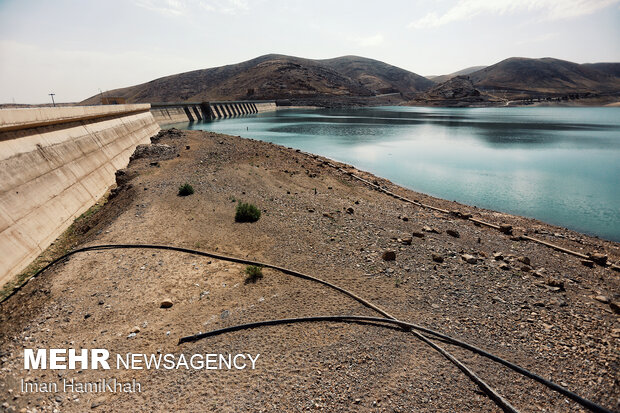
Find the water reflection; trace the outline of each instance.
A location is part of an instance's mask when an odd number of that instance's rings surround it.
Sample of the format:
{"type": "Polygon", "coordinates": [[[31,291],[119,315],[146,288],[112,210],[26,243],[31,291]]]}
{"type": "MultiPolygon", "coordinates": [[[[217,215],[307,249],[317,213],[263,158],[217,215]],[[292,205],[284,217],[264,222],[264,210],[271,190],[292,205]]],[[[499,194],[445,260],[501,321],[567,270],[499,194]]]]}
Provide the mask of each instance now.
{"type": "Polygon", "coordinates": [[[269,141],[334,158],[357,166],[413,189],[440,197],[498,210],[534,217],[544,221],[620,241],[620,192],[617,188],[620,180],[620,108],[496,108],[462,109],[385,107],[335,110],[287,110],[190,125],[191,129],[203,129],[269,141]]]}

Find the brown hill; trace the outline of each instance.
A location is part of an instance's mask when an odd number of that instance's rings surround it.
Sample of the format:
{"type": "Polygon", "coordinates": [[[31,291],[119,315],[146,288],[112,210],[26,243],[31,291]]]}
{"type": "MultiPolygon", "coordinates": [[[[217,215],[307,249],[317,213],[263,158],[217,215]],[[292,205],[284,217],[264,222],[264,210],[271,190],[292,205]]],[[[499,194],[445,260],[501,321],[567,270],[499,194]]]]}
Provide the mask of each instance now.
{"type": "MultiPolygon", "coordinates": [[[[316,60],[273,54],[263,56],[241,63],[219,67],[199,70],[164,77],[143,84],[109,91],[108,95],[126,98],[128,102],[162,102],[255,99],[290,99],[294,101],[307,101],[312,99],[369,97],[388,92],[397,92],[408,96],[431,87],[432,83],[421,76],[375,60],[352,56],[325,60],[316,60]]],[[[85,104],[98,103],[100,97],[96,95],[81,102],[85,104]]]]}
{"type": "Polygon", "coordinates": [[[454,72],[450,74],[435,76],[427,76],[427,78],[438,84],[445,82],[457,76],[467,75],[474,72],[478,71],[487,67],[488,66],[474,66],[470,67],[454,72]]]}
{"type": "Polygon", "coordinates": [[[608,63],[600,63],[586,64],[582,65],[599,71],[611,76],[620,77],[620,63],[608,63]]]}
{"type": "Polygon", "coordinates": [[[620,92],[620,77],[601,71],[594,65],[584,65],[552,58],[535,59],[514,57],[472,73],[469,76],[476,88],[492,93],[501,92],[512,94],[519,93],[527,95],[555,95],[580,93],[599,94],[611,94],[620,92]]]}
{"type": "Polygon", "coordinates": [[[357,56],[344,56],[337,58],[318,61],[329,66],[340,73],[360,82],[363,86],[369,89],[375,94],[400,93],[406,96],[421,91],[425,91],[432,87],[435,83],[424,77],[392,65],[387,64],[383,62],[357,56]]]}
{"type": "Polygon", "coordinates": [[[408,103],[412,105],[419,105],[444,106],[450,107],[455,106],[465,106],[486,105],[500,102],[492,97],[479,91],[474,86],[471,80],[465,76],[456,76],[443,83],[437,85],[426,92],[420,94],[414,99],[408,103]]]}

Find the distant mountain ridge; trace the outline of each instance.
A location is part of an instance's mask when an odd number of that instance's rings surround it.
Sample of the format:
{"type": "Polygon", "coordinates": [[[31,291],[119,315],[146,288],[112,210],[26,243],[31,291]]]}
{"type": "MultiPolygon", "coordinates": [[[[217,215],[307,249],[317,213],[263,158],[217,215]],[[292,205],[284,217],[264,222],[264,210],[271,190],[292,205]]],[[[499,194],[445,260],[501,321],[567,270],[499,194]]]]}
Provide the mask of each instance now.
{"type": "Polygon", "coordinates": [[[509,58],[468,75],[476,88],[482,91],[494,92],[503,91],[510,93],[522,93],[536,95],[553,95],[571,93],[620,93],[620,77],[614,74],[618,72],[620,64],[614,63],[586,64],[580,64],[552,58],[543,58],[537,59],[517,57],[509,58]]]}
{"type": "MultiPolygon", "coordinates": [[[[129,102],[165,102],[255,99],[285,99],[298,100],[357,97],[365,98],[387,93],[395,93],[410,97],[433,86],[433,82],[419,75],[379,61],[356,56],[347,56],[331,59],[317,60],[274,54],[270,54],[236,64],[192,71],[164,77],[139,85],[108,91],[105,95],[124,98],[129,102]]],[[[99,96],[95,95],[81,103],[92,104],[99,102],[99,96]]]]}
{"type": "Polygon", "coordinates": [[[594,69],[612,76],[620,77],[620,63],[593,63],[591,64],[589,63],[582,66],[590,67],[594,69]]]}
{"type": "MultiPolygon", "coordinates": [[[[518,57],[509,58],[490,66],[476,66],[464,69],[449,75],[435,76],[432,80],[398,67],[377,60],[356,56],[344,56],[336,58],[319,60],[275,54],[269,54],[236,64],[198,70],[167,76],[138,85],[107,91],[106,96],[125,98],[128,103],[153,102],[173,102],[258,99],[256,100],[287,100],[294,104],[307,104],[325,106],[399,104],[409,101],[417,101],[434,95],[424,94],[437,85],[463,75],[471,81],[473,87],[487,97],[483,103],[533,99],[578,99],[604,96],[612,100],[616,97],[620,100],[620,63],[604,63],[582,64],[551,58],[538,59],[518,57]]],[[[461,88],[465,85],[462,81],[447,84],[443,89],[442,94],[454,87],[461,88]]],[[[82,104],[100,104],[100,95],[95,95],[83,101],[82,104]]],[[[465,99],[465,104],[471,100],[470,96],[465,99]]]]}
{"type": "Polygon", "coordinates": [[[474,72],[478,71],[487,67],[488,66],[474,66],[463,69],[446,75],[432,76],[428,76],[426,77],[436,83],[442,83],[451,79],[452,78],[463,75],[467,75],[474,72]]]}
{"type": "Polygon", "coordinates": [[[444,82],[435,86],[429,90],[419,94],[412,100],[407,103],[410,105],[436,106],[449,107],[501,105],[504,101],[482,93],[476,89],[470,79],[466,76],[455,76],[444,82]]]}
{"type": "Polygon", "coordinates": [[[426,78],[417,74],[383,62],[356,56],[345,56],[337,58],[317,61],[325,64],[346,75],[358,81],[374,93],[379,94],[392,93],[399,92],[405,95],[421,91],[425,91],[434,86],[434,82],[430,81],[426,78]]]}

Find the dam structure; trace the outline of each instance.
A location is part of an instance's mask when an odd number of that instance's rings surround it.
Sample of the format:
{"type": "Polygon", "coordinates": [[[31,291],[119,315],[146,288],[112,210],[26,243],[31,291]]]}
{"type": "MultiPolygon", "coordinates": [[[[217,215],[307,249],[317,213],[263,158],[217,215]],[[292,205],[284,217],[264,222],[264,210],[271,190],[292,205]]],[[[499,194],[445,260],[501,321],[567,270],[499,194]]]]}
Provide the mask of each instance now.
{"type": "Polygon", "coordinates": [[[84,106],[44,107],[0,109],[0,287],[22,271],[80,216],[98,201],[115,182],[115,171],[126,167],[137,146],[151,143],[150,138],[160,132],[160,125],[234,117],[276,110],[276,101],[231,101],[224,102],[131,104],[84,106]]]}
{"type": "Polygon", "coordinates": [[[201,102],[158,103],[151,103],[151,112],[156,122],[162,125],[186,122],[194,122],[234,117],[277,110],[276,101],[247,101],[223,101],[201,102]]]}
{"type": "Polygon", "coordinates": [[[152,116],[149,104],[49,107],[10,109],[0,109],[0,252],[0,287],[24,269],[82,214],[98,201],[115,182],[115,172],[127,166],[131,156],[138,144],[150,144],[150,137],[158,133],[160,128],[152,116]]]}

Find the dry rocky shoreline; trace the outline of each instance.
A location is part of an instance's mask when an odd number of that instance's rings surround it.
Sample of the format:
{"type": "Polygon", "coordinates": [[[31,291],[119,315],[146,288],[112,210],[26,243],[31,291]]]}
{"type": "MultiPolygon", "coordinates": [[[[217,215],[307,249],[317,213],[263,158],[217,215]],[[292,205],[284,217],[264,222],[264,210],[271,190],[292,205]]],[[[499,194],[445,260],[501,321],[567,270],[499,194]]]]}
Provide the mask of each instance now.
{"type": "MultiPolygon", "coordinates": [[[[485,349],[529,369],[611,409],[620,410],[619,354],[620,332],[620,277],[612,268],[583,260],[519,238],[525,233],[575,251],[603,254],[613,263],[620,262],[620,245],[529,219],[468,206],[416,193],[347,165],[338,166],[401,196],[496,224],[512,225],[511,235],[443,213],[403,203],[326,164],[326,159],[268,143],[199,131],[172,130],[162,131],[148,147],[138,148],[128,168],[116,174],[118,185],[105,206],[86,220],[79,246],[113,243],[140,243],[174,245],[267,262],[304,272],[342,286],[388,310],[398,318],[435,329],[485,349]],[[236,202],[251,202],[263,210],[259,222],[234,223],[236,202]],[[196,191],[194,195],[177,197],[177,188],[187,181],[196,191]]],[[[409,334],[372,325],[328,323],[278,326],[242,331],[177,346],[180,336],[248,322],[276,318],[345,314],[376,315],[371,310],[324,287],[266,269],[261,280],[246,285],[242,265],[168,251],[114,250],[78,254],[27,284],[19,293],[0,305],[0,403],[6,411],[124,411],[128,410],[187,411],[497,411],[497,407],[449,362],[409,334]],[[262,354],[256,370],[200,372],[190,371],[121,371],[110,373],[119,379],[141,381],[143,393],[124,394],[19,393],[21,379],[33,382],[76,378],[93,381],[102,378],[101,371],[24,371],[22,348],[108,348],[111,352],[172,353],[240,352],[262,354]]],[[[510,371],[456,347],[442,344],[522,411],[583,411],[574,403],[510,371]]]]}

